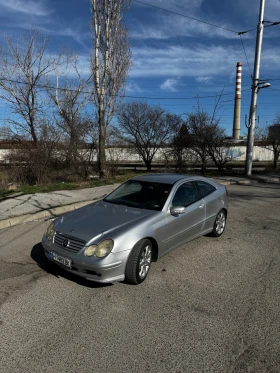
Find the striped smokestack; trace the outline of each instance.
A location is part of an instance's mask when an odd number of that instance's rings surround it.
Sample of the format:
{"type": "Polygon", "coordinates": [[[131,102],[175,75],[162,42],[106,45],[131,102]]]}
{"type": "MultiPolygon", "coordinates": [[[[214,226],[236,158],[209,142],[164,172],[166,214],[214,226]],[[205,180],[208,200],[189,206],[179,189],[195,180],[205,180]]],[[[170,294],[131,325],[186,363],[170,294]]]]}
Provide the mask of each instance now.
{"type": "Polygon", "coordinates": [[[234,112],[233,131],[233,139],[238,140],[239,140],[240,136],[240,124],[241,104],[241,93],[242,73],[242,63],[238,61],[237,65],[236,74],[236,81],[235,102],[234,112]]]}

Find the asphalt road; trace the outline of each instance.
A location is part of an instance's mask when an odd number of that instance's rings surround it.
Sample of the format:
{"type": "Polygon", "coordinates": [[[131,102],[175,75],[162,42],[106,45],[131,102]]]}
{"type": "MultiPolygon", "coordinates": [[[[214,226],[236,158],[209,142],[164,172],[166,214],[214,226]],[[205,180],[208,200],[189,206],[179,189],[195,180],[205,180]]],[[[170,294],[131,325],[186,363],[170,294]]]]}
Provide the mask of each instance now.
{"type": "Polygon", "coordinates": [[[280,184],[255,184],[250,186],[230,186],[230,212],[226,231],[221,238],[202,237],[171,253],[153,265],[147,280],[141,286],[130,286],[122,283],[104,286],[85,281],[68,274],[45,259],[39,242],[48,222],[35,222],[0,230],[0,372],[40,373],[50,372],[69,373],[147,372],[190,373],[202,372],[225,373],[249,372],[260,373],[280,373],[280,367],[280,190],[280,184]]]}

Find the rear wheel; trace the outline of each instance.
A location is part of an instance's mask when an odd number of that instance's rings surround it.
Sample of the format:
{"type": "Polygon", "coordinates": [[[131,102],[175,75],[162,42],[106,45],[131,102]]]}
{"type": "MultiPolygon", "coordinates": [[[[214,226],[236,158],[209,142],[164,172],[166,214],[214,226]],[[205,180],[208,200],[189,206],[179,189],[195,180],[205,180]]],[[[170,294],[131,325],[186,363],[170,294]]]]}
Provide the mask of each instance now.
{"type": "Polygon", "coordinates": [[[145,239],[140,241],[136,244],[131,252],[127,262],[125,273],[125,278],[128,283],[135,284],[139,284],[143,282],[146,278],[148,274],[151,265],[152,259],[152,245],[149,239],[145,239]]]}
{"type": "Polygon", "coordinates": [[[216,217],[211,235],[215,237],[218,237],[222,235],[225,229],[226,223],[226,214],[225,210],[220,210],[216,217]]]}

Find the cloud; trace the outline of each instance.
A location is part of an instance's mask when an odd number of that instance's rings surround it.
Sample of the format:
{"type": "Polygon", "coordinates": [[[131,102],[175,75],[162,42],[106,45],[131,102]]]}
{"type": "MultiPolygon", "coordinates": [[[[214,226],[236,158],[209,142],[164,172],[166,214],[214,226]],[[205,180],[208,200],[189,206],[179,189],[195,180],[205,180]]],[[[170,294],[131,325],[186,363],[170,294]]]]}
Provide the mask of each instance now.
{"type": "Polygon", "coordinates": [[[165,81],[162,85],[161,83],[160,87],[161,89],[166,91],[175,92],[177,91],[179,86],[184,86],[184,84],[182,83],[180,78],[174,79],[176,78],[170,78],[166,80],[165,81]]]}
{"type": "Polygon", "coordinates": [[[212,82],[213,78],[210,76],[198,76],[200,77],[196,77],[196,81],[199,83],[206,84],[210,84],[212,82]]]}
{"type": "Polygon", "coordinates": [[[2,11],[13,13],[23,14],[35,16],[40,17],[44,17],[50,15],[53,11],[46,6],[42,1],[26,0],[9,0],[11,1],[4,0],[0,0],[0,9],[2,9],[2,11]]]}
{"type": "MultiPolygon", "coordinates": [[[[183,77],[193,77],[194,79],[198,77],[225,77],[230,81],[232,73],[236,71],[236,62],[245,60],[243,48],[234,46],[227,46],[212,45],[208,46],[201,44],[196,45],[182,46],[177,45],[159,48],[151,47],[132,48],[133,57],[135,64],[132,68],[130,74],[130,78],[139,77],[169,77],[169,79],[177,79],[178,76],[183,77]]],[[[276,46],[272,49],[268,46],[263,48],[261,68],[261,76],[267,75],[271,76],[279,71],[279,61],[280,47],[276,46]]],[[[254,48],[247,48],[247,53],[250,58],[249,63],[253,67],[254,48]]],[[[247,64],[244,63],[244,73],[247,73],[247,64]]]]}
{"type": "MultiPolygon", "coordinates": [[[[194,37],[203,36],[208,38],[213,38],[236,39],[237,35],[221,28],[217,28],[207,24],[198,22],[197,21],[179,17],[175,15],[158,15],[152,24],[143,24],[139,22],[134,22],[133,27],[130,32],[130,37],[137,39],[155,39],[166,40],[180,36],[185,37],[194,37]]],[[[228,23],[220,22],[221,27],[235,30],[235,27],[228,23]]]]}
{"type": "Polygon", "coordinates": [[[126,91],[129,93],[139,93],[143,92],[143,91],[136,82],[132,81],[133,80],[128,80],[127,84],[126,85],[126,91]]]}
{"type": "Polygon", "coordinates": [[[77,24],[76,28],[68,26],[66,26],[63,28],[59,27],[61,26],[56,27],[55,25],[49,25],[49,24],[45,27],[37,27],[37,29],[47,35],[53,36],[53,35],[61,37],[72,38],[75,42],[79,44],[86,50],[88,50],[88,46],[86,44],[87,40],[88,42],[89,37],[87,32],[83,32],[81,31],[79,26],[77,24]]]}
{"type": "MultiPolygon", "coordinates": [[[[250,0],[250,5],[249,7],[247,2],[243,0],[234,0],[236,1],[236,5],[241,12],[247,16],[247,15],[254,16],[258,16],[260,7],[260,1],[258,0],[250,0]]],[[[269,20],[272,21],[278,21],[280,9],[280,1],[278,0],[267,0],[265,3],[265,7],[264,18],[269,20]]],[[[258,18],[256,18],[256,22],[258,22],[258,18]]]]}
{"type": "Polygon", "coordinates": [[[130,76],[133,77],[167,76],[176,78],[186,76],[191,76],[195,78],[199,75],[202,76],[217,76],[223,74],[230,74],[232,70],[235,70],[236,63],[240,58],[244,56],[242,50],[236,51],[235,47],[209,46],[200,45],[190,46],[174,46],[176,45],[160,49],[150,47],[144,48],[132,48],[133,58],[136,62],[131,71],[130,76]]]}
{"type": "MultiPolygon", "coordinates": [[[[178,12],[183,13],[187,11],[195,11],[196,9],[200,9],[201,6],[203,2],[203,0],[186,0],[182,1],[174,0],[169,0],[168,2],[165,0],[142,0],[147,4],[149,4],[153,6],[169,10],[174,12],[178,12]]],[[[136,2],[135,5],[143,7],[147,7],[147,5],[141,4],[136,2]]]]}

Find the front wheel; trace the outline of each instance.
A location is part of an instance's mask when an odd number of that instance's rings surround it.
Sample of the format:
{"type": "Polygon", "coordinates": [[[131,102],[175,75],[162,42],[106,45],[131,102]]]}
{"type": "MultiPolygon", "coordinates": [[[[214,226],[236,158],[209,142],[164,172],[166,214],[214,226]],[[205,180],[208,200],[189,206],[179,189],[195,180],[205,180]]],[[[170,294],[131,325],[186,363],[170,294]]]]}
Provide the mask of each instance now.
{"type": "Polygon", "coordinates": [[[216,217],[211,235],[215,237],[218,237],[222,235],[225,229],[226,223],[226,215],[225,210],[220,210],[216,217]]]}
{"type": "Polygon", "coordinates": [[[127,282],[136,285],[142,283],[146,278],[148,274],[151,265],[152,259],[152,245],[149,239],[145,239],[140,241],[135,245],[130,254],[127,263],[125,273],[125,278],[127,282]]]}

